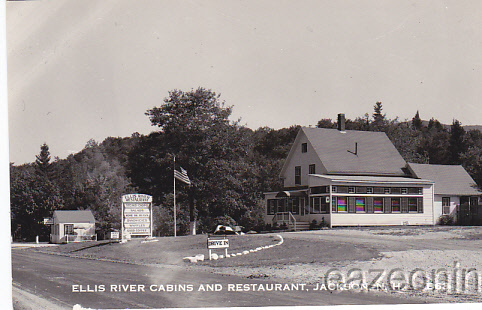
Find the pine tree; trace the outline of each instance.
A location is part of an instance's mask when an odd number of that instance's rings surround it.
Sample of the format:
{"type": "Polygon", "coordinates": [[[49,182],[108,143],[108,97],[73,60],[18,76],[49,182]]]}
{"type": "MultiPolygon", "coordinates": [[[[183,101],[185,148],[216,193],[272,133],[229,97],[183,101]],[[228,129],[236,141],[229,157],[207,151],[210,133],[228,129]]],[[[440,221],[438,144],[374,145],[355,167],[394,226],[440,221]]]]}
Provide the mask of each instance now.
{"type": "Polygon", "coordinates": [[[450,164],[461,164],[461,154],[465,152],[467,148],[464,139],[465,135],[465,131],[458,120],[454,120],[451,126],[450,132],[449,145],[450,143],[449,152],[449,160],[450,164]]]}
{"type": "Polygon", "coordinates": [[[45,143],[40,147],[41,149],[39,155],[36,155],[35,167],[38,175],[45,178],[49,178],[50,170],[50,159],[51,159],[48,145],[45,143]]]}
{"type": "Polygon", "coordinates": [[[383,108],[382,107],[382,103],[377,101],[374,107],[373,121],[372,124],[374,130],[377,131],[383,131],[385,127],[385,117],[387,115],[383,114],[382,113],[383,108]]]}
{"type": "Polygon", "coordinates": [[[419,115],[419,111],[417,110],[416,114],[412,119],[412,128],[417,130],[421,130],[423,125],[422,121],[419,115]]]}

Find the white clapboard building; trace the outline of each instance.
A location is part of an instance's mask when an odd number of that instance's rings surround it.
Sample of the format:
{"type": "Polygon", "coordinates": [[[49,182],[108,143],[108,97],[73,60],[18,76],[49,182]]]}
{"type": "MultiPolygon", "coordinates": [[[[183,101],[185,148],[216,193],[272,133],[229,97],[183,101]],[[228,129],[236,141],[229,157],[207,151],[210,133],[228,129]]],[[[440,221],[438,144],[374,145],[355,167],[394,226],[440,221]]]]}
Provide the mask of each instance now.
{"type": "MultiPolygon", "coordinates": [[[[440,165],[425,165],[431,169],[421,169],[419,165],[406,163],[384,132],[345,130],[345,118],[343,114],[338,114],[338,129],[331,129],[303,127],[299,131],[280,173],[284,183],[284,191],[265,193],[266,208],[265,219],[266,224],[280,225],[284,223],[292,230],[306,229],[314,219],[318,224],[323,222],[328,226],[403,225],[434,225],[442,213],[442,208],[438,206],[435,200],[438,179],[425,171],[438,169],[440,165]]],[[[450,197],[479,197],[480,193],[474,191],[473,187],[467,188],[469,182],[465,179],[463,183],[456,187],[458,192],[452,193],[450,197]]],[[[458,199],[452,198],[453,203],[460,203],[458,199]]],[[[465,171],[466,176],[475,183],[465,171]]],[[[459,165],[457,170],[464,169],[459,165]]]]}
{"type": "Polygon", "coordinates": [[[90,210],[57,210],[53,212],[51,228],[50,241],[52,243],[63,243],[87,241],[96,240],[95,227],[95,218],[90,210]]]}

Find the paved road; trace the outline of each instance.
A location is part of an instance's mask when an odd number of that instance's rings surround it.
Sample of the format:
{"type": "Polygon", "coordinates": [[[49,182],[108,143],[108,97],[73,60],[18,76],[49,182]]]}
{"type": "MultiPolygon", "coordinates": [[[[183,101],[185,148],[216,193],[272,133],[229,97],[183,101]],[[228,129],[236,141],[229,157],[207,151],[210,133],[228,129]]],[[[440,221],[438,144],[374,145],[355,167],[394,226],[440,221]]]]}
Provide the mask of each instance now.
{"type": "Polygon", "coordinates": [[[281,306],[356,304],[376,304],[415,303],[420,301],[384,295],[379,296],[367,293],[347,292],[314,291],[310,286],[308,291],[284,291],[270,292],[258,291],[238,292],[228,291],[228,284],[267,284],[274,283],[261,279],[250,279],[191,270],[177,266],[145,266],[106,262],[44,254],[31,251],[14,249],[12,255],[13,286],[17,288],[66,308],[70,308],[76,304],[97,309],[106,308],[144,308],[189,307],[281,306]],[[150,291],[151,284],[157,289],[163,284],[165,289],[167,284],[192,285],[192,292],[180,291],[176,292],[150,291]],[[111,291],[111,285],[127,285],[132,283],[136,289],[140,285],[144,285],[145,292],[119,292],[111,291]],[[223,290],[211,292],[197,291],[201,284],[217,284],[222,286],[223,290]],[[73,290],[86,290],[88,284],[90,290],[100,290],[102,284],[105,288],[104,292],[73,292],[73,290]]]}

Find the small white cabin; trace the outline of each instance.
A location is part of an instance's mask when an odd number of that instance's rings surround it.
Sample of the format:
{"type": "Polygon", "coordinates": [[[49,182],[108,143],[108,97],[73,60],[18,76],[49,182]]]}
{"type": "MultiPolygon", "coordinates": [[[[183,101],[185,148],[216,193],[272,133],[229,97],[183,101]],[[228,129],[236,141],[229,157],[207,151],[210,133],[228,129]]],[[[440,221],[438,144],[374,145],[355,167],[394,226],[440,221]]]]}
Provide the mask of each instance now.
{"type": "Polygon", "coordinates": [[[53,214],[51,229],[50,242],[53,243],[63,243],[87,241],[97,240],[95,232],[95,218],[90,210],[56,210],[53,214]]]}

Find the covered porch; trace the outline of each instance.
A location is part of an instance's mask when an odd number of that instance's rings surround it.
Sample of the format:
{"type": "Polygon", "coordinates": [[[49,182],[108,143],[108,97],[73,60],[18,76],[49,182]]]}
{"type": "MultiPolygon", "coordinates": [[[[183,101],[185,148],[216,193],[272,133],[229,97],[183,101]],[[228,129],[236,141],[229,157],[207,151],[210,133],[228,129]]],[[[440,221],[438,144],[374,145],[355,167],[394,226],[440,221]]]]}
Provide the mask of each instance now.
{"type": "Polygon", "coordinates": [[[301,230],[309,228],[309,220],[305,217],[309,214],[309,210],[308,189],[303,190],[290,190],[277,192],[274,198],[268,200],[268,214],[272,216],[271,221],[273,226],[285,226],[289,230],[301,230]]]}

